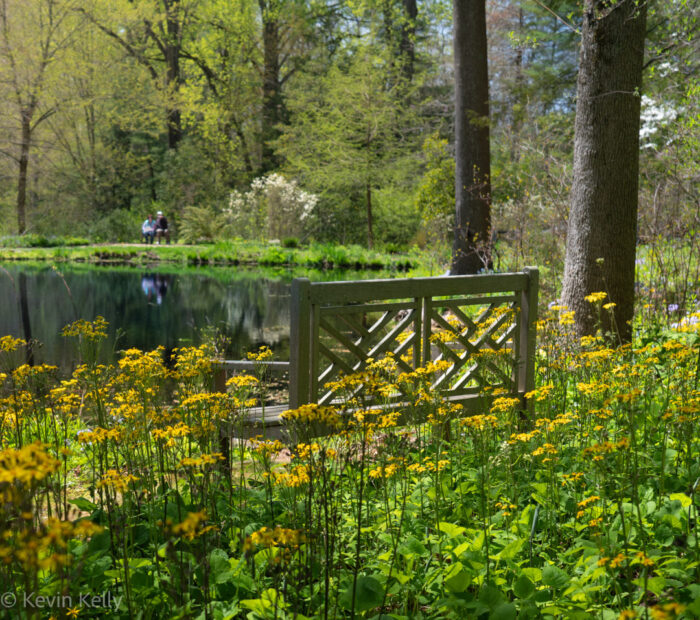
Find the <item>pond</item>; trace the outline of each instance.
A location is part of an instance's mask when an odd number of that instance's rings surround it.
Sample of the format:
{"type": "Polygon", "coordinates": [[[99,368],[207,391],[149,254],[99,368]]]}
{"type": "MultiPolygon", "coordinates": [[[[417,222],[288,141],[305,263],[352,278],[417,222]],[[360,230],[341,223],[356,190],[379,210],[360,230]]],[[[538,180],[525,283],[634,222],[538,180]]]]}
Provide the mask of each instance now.
{"type": "Polygon", "coordinates": [[[288,271],[235,268],[205,268],[137,270],[125,267],[96,267],[81,265],[32,265],[8,263],[0,265],[0,334],[33,339],[42,344],[35,348],[33,361],[51,363],[68,372],[77,362],[73,341],[59,335],[63,327],[79,318],[93,320],[100,315],[109,322],[109,338],[103,353],[103,362],[113,362],[117,351],[133,347],[149,350],[163,345],[168,353],[175,347],[199,344],[214,333],[225,342],[225,354],[228,359],[240,359],[263,344],[273,349],[277,360],[287,360],[289,353],[289,321],[291,280],[298,274],[315,280],[334,280],[385,277],[374,273],[308,271],[293,273],[288,271]]]}

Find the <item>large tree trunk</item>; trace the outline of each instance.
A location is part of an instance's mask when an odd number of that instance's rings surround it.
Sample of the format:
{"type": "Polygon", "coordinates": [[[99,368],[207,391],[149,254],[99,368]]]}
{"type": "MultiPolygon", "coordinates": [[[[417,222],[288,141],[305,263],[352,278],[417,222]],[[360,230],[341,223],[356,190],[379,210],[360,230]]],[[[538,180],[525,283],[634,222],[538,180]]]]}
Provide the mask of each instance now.
{"type": "Polygon", "coordinates": [[[261,172],[265,173],[277,167],[277,161],[272,143],[280,134],[276,126],[284,120],[284,104],[281,93],[280,66],[280,37],[278,11],[277,7],[271,5],[271,0],[259,2],[262,14],[263,36],[263,80],[261,164],[261,172]]]}
{"type": "Polygon", "coordinates": [[[633,0],[622,0],[612,3],[601,0],[586,0],[582,32],[582,41],[577,89],[573,175],[562,302],[575,312],[576,329],[579,335],[594,333],[598,319],[595,305],[585,301],[585,295],[604,290],[615,305],[613,313],[603,310],[602,325],[604,331],[616,331],[623,342],[630,340],[633,313],[638,190],[640,100],[646,20],[646,3],[633,0]]]}
{"type": "Polygon", "coordinates": [[[31,123],[33,115],[33,110],[22,109],[20,113],[21,115],[21,134],[18,185],[17,202],[17,211],[18,233],[23,234],[26,230],[26,211],[27,193],[28,175],[29,155],[31,143],[31,123]]]}
{"type": "MultiPolygon", "coordinates": [[[[166,13],[167,38],[165,42],[164,53],[166,64],[166,82],[169,88],[168,97],[178,96],[181,79],[180,65],[181,47],[181,24],[178,18],[177,12],[179,0],[170,0],[164,2],[166,13]]],[[[179,109],[179,103],[169,104],[167,111],[168,137],[168,149],[176,149],[182,137],[182,130],[181,113],[179,109]]]]}
{"type": "Polygon", "coordinates": [[[401,30],[400,49],[402,75],[407,82],[411,82],[415,72],[415,44],[417,9],[417,0],[402,0],[404,12],[401,30]]]}
{"type": "Polygon", "coordinates": [[[455,87],[455,225],[451,274],[476,273],[490,263],[490,207],[491,199],[490,176],[488,80],[485,0],[453,0],[455,87]]]}
{"type": "Polygon", "coordinates": [[[369,249],[373,249],[373,224],[372,201],[372,193],[371,186],[370,182],[366,182],[366,205],[367,227],[367,244],[369,249]]]}

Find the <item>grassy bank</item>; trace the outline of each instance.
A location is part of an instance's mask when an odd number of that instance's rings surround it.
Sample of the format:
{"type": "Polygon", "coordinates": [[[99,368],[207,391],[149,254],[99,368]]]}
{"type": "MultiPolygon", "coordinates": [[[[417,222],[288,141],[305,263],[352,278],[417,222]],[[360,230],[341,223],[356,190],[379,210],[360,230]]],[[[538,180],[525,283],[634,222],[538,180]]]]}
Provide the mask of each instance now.
{"type": "Polygon", "coordinates": [[[420,263],[416,254],[391,254],[368,250],[359,246],[345,246],[329,244],[314,244],[298,248],[287,248],[266,243],[245,241],[234,241],[209,245],[155,245],[133,244],[88,245],[44,247],[20,247],[0,246],[0,260],[11,261],[28,261],[77,262],[97,264],[112,263],[134,265],[166,264],[227,266],[248,265],[302,267],[321,269],[385,270],[406,271],[415,267],[420,263]]]}

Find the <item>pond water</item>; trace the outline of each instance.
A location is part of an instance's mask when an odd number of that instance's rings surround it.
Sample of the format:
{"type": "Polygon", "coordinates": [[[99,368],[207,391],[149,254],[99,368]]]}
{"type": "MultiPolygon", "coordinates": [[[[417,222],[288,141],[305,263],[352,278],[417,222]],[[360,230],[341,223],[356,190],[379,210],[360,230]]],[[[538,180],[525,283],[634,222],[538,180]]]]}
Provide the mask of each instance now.
{"type": "MultiPolygon", "coordinates": [[[[68,371],[77,363],[73,340],[59,335],[63,327],[79,318],[90,320],[102,315],[109,323],[109,338],[103,353],[103,362],[113,362],[117,351],[132,347],[149,350],[161,345],[169,352],[175,347],[200,344],[213,330],[225,337],[227,359],[240,359],[263,344],[270,346],[275,353],[275,359],[286,360],[289,354],[289,320],[292,273],[234,268],[171,270],[136,270],[132,268],[94,267],[76,265],[40,266],[7,263],[0,265],[0,334],[34,339],[42,344],[34,350],[35,361],[58,365],[68,371]]],[[[380,277],[376,274],[304,272],[304,276],[317,280],[380,277]]]]}

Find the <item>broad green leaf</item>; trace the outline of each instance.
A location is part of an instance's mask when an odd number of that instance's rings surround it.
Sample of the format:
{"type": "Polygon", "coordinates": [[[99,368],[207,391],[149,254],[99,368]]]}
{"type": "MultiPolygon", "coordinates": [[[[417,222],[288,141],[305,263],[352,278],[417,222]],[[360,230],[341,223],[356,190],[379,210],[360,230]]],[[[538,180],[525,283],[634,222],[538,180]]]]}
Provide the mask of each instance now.
{"type": "MultiPolygon", "coordinates": [[[[359,576],[356,583],[355,600],[355,612],[367,611],[376,607],[381,604],[384,597],[384,589],[380,582],[375,578],[371,576],[359,576]]],[[[352,594],[353,586],[351,581],[340,598],[340,602],[343,607],[347,609],[352,609],[352,594]]]]}
{"type": "Polygon", "coordinates": [[[444,579],[445,584],[451,592],[456,593],[464,592],[469,586],[471,584],[472,578],[463,566],[461,562],[457,562],[450,567],[444,579]]]}
{"type": "Polygon", "coordinates": [[[692,503],[692,499],[684,493],[674,493],[669,496],[671,500],[676,500],[680,501],[683,508],[689,507],[692,503]]]}
{"type": "Polygon", "coordinates": [[[526,538],[519,538],[507,544],[495,557],[501,560],[510,560],[514,558],[526,542],[526,538]]]}
{"type": "Polygon", "coordinates": [[[480,589],[478,600],[482,603],[486,605],[491,609],[495,609],[503,600],[505,598],[502,592],[496,587],[490,584],[486,584],[480,589]]]}
{"type": "Polygon", "coordinates": [[[501,603],[495,608],[489,616],[489,620],[515,620],[517,613],[516,607],[511,603],[501,603]]]}
{"type": "Polygon", "coordinates": [[[521,569],[522,574],[526,576],[535,583],[537,583],[542,580],[542,570],[538,568],[534,567],[525,567],[521,569]]]}
{"type": "Polygon", "coordinates": [[[82,511],[88,512],[92,512],[98,508],[98,506],[84,497],[82,497],[72,500],[68,502],[77,508],[82,511]]]}
{"type": "Polygon", "coordinates": [[[558,567],[551,565],[547,565],[542,572],[542,580],[545,585],[552,587],[556,589],[560,589],[567,585],[569,581],[569,577],[567,573],[558,567]]]}
{"type": "Polygon", "coordinates": [[[514,584],[513,587],[513,591],[516,597],[523,599],[527,599],[534,593],[535,589],[535,585],[525,574],[521,574],[514,584]]]}
{"type": "Polygon", "coordinates": [[[466,528],[458,525],[446,522],[440,522],[438,525],[438,529],[450,537],[453,538],[463,534],[466,532],[466,528]]]}
{"type": "Polygon", "coordinates": [[[427,548],[416,538],[410,535],[398,548],[398,553],[405,557],[420,556],[427,554],[427,548]]]}

